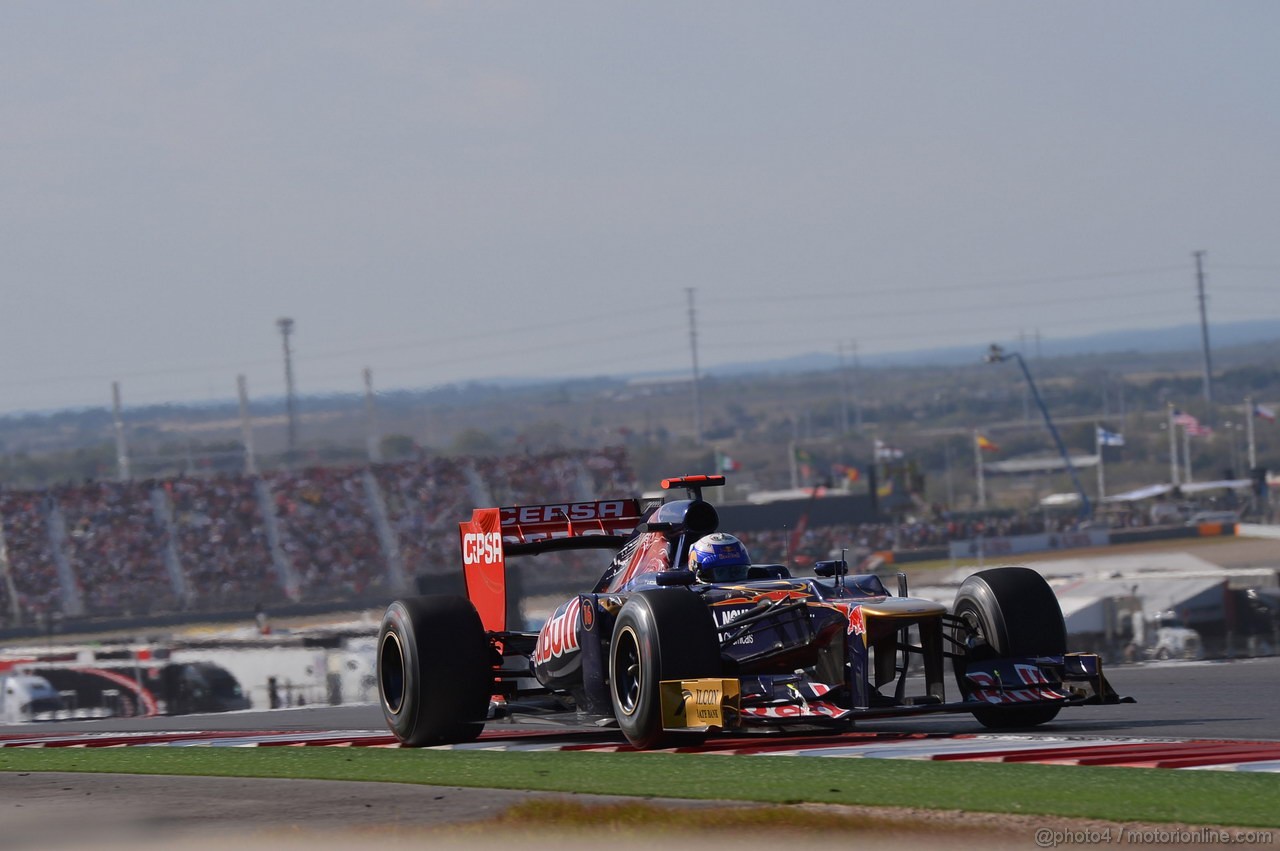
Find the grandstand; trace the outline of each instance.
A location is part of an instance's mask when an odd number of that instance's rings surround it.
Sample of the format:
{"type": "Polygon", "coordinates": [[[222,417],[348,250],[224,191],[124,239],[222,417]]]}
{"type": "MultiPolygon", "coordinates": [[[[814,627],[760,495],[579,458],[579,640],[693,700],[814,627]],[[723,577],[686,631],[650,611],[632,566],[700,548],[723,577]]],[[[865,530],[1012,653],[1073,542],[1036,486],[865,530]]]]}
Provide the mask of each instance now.
{"type": "Polygon", "coordinates": [[[456,523],[477,506],[611,498],[635,494],[637,488],[624,450],[609,449],[502,458],[436,458],[360,467],[315,467],[262,474],[98,482],[33,491],[0,492],[0,628],[41,627],[53,622],[241,612],[295,605],[360,607],[383,604],[396,594],[411,593],[415,577],[456,570],[456,523]]]}

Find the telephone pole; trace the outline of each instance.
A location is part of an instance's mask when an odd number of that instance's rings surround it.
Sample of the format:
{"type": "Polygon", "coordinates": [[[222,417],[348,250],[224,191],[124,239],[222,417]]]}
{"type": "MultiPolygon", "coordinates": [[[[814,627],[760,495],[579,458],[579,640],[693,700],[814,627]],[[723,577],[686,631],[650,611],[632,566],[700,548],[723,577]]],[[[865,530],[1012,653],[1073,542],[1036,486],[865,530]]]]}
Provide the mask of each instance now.
{"type": "Polygon", "coordinates": [[[1203,258],[1206,252],[1201,250],[1193,253],[1196,264],[1197,288],[1200,317],[1203,358],[1203,393],[1205,402],[1212,404],[1212,372],[1205,290],[1205,280],[1203,266],[1203,258]]]}

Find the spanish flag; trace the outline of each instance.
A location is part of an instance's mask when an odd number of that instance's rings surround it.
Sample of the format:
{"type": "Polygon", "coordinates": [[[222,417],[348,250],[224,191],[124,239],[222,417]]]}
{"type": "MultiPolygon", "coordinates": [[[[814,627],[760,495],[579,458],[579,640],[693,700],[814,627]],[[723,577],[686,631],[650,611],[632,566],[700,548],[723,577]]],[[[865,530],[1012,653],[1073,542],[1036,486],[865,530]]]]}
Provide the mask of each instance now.
{"type": "Polygon", "coordinates": [[[977,434],[975,435],[978,448],[982,450],[994,452],[999,451],[999,446],[981,434],[977,434]]]}

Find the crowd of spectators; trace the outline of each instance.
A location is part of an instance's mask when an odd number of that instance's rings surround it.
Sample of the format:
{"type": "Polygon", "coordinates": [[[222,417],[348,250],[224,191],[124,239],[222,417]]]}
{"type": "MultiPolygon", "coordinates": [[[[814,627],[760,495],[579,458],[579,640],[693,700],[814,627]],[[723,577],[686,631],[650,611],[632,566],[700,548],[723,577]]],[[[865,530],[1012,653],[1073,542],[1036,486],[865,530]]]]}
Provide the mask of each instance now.
{"type": "Polygon", "coordinates": [[[222,475],[214,478],[181,478],[164,482],[172,510],[172,528],[178,560],[186,576],[188,607],[208,611],[241,610],[281,598],[286,587],[274,568],[268,535],[257,496],[257,480],[251,477],[222,475]]]}
{"type": "Polygon", "coordinates": [[[173,580],[166,566],[163,553],[168,541],[168,531],[160,519],[150,496],[156,483],[149,481],[95,482],[55,489],[54,499],[62,511],[66,533],[66,550],[71,574],[76,577],[84,606],[91,611],[115,614],[144,614],[153,610],[171,611],[178,607],[173,580]]]}
{"type": "Polygon", "coordinates": [[[8,618],[16,609],[33,617],[46,617],[62,608],[57,566],[49,542],[48,515],[52,501],[51,494],[44,492],[0,492],[0,507],[10,580],[0,583],[7,598],[10,584],[16,594],[16,599],[7,599],[0,616],[8,618]]]}
{"type": "MultiPolygon", "coordinates": [[[[252,476],[182,477],[160,481],[94,482],[42,491],[0,492],[6,559],[0,561],[0,616],[32,623],[79,603],[87,615],[247,610],[289,602],[321,602],[371,598],[395,593],[397,579],[455,570],[457,561],[457,525],[474,507],[580,501],[637,495],[638,483],[622,448],[495,457],[431,458],[353,468],[317,467],[252,476]]],[[[974,517],[939,514],[935,519],[820,527],[741,534],[757,563],[809,564],[848,551],[851,560],[879,551],[945,548],[951,541],[1065,531],[1080,522],[1073,516],[1035,512],[974,517]]],[[[593,581],[602,569],[600,559],[567,557],[537,567],[593,581]]],[[[1141,511],[1115,510],[1108,516],[1113,526],[1152,523],[1141,511]]],[[[536,585],[541,574],[521,568],[523,578],[536,585]]]]}
{"type": "Polygon", "coordinates": [[[268,474],[266,480],[274,498],[274,508],[283,553],[300,584],[303,599],[339,599],[365,596],[388,588],[388,572],[369,495],[365,486],[365,470],[360,468],[309,467],[299,472],[282,471],[268,474]]]}
{"type": "Polygon", "coordinates": [[[456,525],[477,503],[472,500],[466,461],[452,458],[433,458],[420,461],[376,465],[373,470],[384,498],[391,527],[395,535],[402,566],[408,576],[442,572],[452,566],[456,525]]]}

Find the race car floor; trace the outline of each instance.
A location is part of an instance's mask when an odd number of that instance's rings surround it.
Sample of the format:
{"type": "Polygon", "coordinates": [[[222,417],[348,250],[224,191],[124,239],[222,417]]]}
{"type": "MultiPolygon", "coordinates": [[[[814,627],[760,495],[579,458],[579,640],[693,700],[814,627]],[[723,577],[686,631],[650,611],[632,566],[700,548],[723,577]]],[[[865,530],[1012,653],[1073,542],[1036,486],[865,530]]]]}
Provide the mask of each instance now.
{"type": "MultiPolygon", "coordinates": [[[[1280,773],[1280,742],[1227,740],[989,734],[855,733],[819,735],[715,737],[697,749],[676,750],[709,754],[966,761],[1238,771],[1280,773]]],[[[0,747],[303,747],[310,746],[365,747],[400,747],[391,735],[366,731],[246,732],[206,731],[82,734],[57,735],[44,733],[0,735],[0,747]]],[[[498,731],[486,732],[476,742],[444,747],[459,750],[616,752],[633,750],[613,732],[570,733],[549,730],[514,733],[498,731]]]]}

